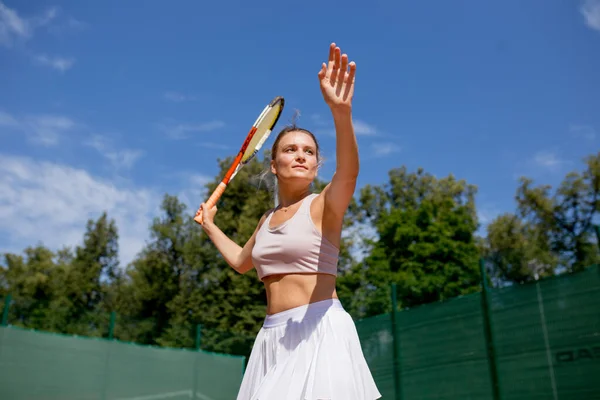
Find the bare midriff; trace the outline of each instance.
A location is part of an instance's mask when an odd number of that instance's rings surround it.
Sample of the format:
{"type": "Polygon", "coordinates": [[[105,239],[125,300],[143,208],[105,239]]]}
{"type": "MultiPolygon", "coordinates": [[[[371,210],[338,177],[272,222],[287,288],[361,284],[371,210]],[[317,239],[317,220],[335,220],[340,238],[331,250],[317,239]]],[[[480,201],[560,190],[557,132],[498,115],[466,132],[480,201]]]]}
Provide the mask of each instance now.
{"type": "Polygon", "coordinates": [[[336,284],[336,277],[328,274],[297,274],[271,275],[264,278],[263,281],[265,287],[267,299],[267,314],[270,315],[304,305],[330,299],[337,299],[336,284]]]}

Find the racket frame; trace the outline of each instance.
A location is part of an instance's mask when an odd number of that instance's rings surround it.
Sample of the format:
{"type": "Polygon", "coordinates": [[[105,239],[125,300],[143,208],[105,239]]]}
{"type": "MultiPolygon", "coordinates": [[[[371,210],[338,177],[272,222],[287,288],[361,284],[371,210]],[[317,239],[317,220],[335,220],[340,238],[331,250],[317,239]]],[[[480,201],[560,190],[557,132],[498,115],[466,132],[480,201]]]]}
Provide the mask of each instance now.
{"type": "MultiPolygon", "coordinates": [[[[228,185],[242,168],[246,164],[254,158],[272,132],[280,117],[283,111],[285,101],[283,97],[277,96],[266,106],[257,118],[247,135],[239,151],[227,172],[209,198],[205,203],[206,208],[212,208],[220,198],[228,185]],[[250,144],[256,133],[261,122],[268,113],[277,103],[281,103],[279,111],[276,117],[263,136],[256,145],[253,153],[244,160],[244,156],[250,144]]],[[[193,220],[202,226],[203,221],[203,211],[201,208],[193,220]]]]}

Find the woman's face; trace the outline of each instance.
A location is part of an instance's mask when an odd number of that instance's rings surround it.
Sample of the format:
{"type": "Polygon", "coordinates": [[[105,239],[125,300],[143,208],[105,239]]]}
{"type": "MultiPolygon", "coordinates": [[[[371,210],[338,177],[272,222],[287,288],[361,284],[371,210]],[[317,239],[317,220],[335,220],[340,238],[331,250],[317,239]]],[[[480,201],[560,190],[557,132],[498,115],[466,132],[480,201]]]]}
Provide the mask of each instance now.
{"type": "Polygon", "coordinates": [[[316,144],[310,135],[301,131],[291,131],[284,135],[280,140],[278,144],[275,159],[271,161],[271,170],[278,178],[282,184],[300,181],[303,183],[309,183],[313,181],[317,174],[318,162],[316,144]]]}

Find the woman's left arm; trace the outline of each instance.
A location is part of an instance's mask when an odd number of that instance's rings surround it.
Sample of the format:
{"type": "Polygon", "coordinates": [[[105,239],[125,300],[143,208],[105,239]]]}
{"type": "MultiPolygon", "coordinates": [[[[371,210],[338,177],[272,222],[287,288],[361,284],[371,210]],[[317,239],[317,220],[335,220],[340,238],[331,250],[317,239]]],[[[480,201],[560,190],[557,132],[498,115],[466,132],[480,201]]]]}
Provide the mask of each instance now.
{"type": "Polygon", "coordinates": [[[354,62],[348,62],[347,54],[342,54],[340,48],[333,43],[330,45],[328,64],[323,63],[319,76],[321,90],[325,101],[331,109],[336,131],[336,169],[331,181],[323,191],[325,212],[335,220],[336,225],[341,224],[345,213],[354,193],[359,170],[359,161],[358,148],[352,118],[352,104],[356,67],[354,62]]]}

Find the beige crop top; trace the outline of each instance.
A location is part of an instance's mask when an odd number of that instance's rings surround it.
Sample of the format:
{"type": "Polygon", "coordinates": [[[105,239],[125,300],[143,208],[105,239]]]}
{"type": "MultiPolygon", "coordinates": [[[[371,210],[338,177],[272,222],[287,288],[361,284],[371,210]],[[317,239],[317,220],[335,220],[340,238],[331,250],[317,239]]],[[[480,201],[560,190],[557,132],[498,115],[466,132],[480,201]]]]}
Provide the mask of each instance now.
{"type": "Polygon", "coordinates": [[[304,199],[296,213],[288,220],[273,228],[269,226],[273,212],[269,214],[256,235],[255,242],[252,252],[252,261],[260,279],[273,274],[304,273],[323,273],[337,276],[337,269],[339,249],[321,235],[314,224],[310,215],[310,205],[317,194],[311,194],[304,199]]]}

